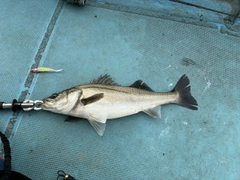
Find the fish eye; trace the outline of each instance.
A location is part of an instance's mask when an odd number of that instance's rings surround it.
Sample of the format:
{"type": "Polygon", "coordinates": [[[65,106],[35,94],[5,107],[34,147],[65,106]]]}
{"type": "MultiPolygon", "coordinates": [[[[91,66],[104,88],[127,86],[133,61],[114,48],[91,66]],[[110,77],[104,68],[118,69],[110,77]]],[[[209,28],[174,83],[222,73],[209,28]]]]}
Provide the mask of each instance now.
{"type": "Polygon", "coordinates": [[[52,99],[55,99],[58,95],[59,94],[55,93],[53,94],[48,98],[52,99]]]}

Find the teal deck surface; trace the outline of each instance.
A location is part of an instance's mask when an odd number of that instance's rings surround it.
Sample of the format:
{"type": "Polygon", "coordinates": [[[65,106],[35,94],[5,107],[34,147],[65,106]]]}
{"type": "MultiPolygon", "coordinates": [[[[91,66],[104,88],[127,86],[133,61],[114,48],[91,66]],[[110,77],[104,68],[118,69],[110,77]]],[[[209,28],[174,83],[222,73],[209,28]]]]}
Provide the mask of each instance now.
{"type": "Polygon", "coordinates": [[[138,14],[107,9],[89,5],[82,7],[72,5],[62,1],[14,1],[0,0],[0,72],[1,82],[0,93],[1,101],[10,102],[15,98],[21,100],[29,99],[36,100],[41,100],[56,92],[81,84],[89,83],[100,75],[108,73],[120,85],[128,86],[136,80],[141,79],[149,85],[153,90],[161,92],[170,91],[184,73],[190,78],[192,94],[197,100],[199,105],[199,111],[194,111],[175,105],[162,105],[162,119],[155,119],[143,113],[107,121],[106,129],[103,137],[99,137],[87,120],[75,122],[64,122],[67,116],[44,111],[21,111],[13,113],[9,110],[0,111],[0,130],[9,137],[12,149],[12,169],[28,176],[33,179],[57,179],[57,170],[63,170],[77,179],[208,179],[236,180],[240,178],[240,120],[240,85],[239,81],[240,73],[240,38],[220,33],[217,29],[176,22],[138,14]],[[60,73],[31,74],[30,69],[39,66],[43,66],[64,70],[60,73]]]}

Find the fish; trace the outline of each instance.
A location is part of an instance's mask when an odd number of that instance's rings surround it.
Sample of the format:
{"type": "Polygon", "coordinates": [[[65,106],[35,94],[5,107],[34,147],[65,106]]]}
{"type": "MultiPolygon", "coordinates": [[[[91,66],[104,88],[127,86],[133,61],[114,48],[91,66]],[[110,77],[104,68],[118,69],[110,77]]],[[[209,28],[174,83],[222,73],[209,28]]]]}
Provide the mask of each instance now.
{"type": "Polygon", "coordinates": [[[37,67],[39,68],[35,68],[31,69],[32,74],[33,73],[48,72],[60,72],[64,69],[54,69],[46,67],[37,67]]]}
{"type": "Polygon", "coordinates": [[[103,136],[105,129],[107,119],[114,119],[131,115],[141,112],[143,112],[155,118],[161,118],[161,105],[173,103],[180,105],[192,110],[198,110],[198,104],[195,98],[191,94],[191,90],[189,78],[185,74],[181,77],[171,92],[155,92],[144,82],[142,80],[138,80],[129,86],[121,86],[114,82],[109,74],[106,74],[93,81],[89,84],[84,84],[70,88],[58,93],[54,93],[50,96],[44,99],[42,104],[40,105],[43,110],[49,111],[83,119],[87,119],[99,135],[103,136]]]}

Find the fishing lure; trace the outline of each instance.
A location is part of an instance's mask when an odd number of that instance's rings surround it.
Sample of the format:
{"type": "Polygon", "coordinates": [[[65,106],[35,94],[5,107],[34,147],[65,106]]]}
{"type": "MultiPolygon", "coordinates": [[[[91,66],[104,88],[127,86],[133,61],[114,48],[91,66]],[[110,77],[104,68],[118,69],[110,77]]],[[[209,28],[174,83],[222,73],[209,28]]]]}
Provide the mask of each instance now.
{"type": "Polygon", "coordinates": [[[37,68],[31,69],[31,72],[35,73],[46,72],[60,72],[64,69],[54,69],[46,67],[39,67],[37,68]]]}

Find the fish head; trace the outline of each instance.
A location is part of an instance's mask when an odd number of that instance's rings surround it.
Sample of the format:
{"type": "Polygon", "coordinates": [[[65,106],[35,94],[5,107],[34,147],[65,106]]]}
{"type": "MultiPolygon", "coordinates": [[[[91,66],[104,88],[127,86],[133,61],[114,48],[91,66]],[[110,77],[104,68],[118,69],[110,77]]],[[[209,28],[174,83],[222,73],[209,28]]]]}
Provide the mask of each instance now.
{"type": "Polygon", "coordinates": [[[65,114],[69,114],[69,112],[73,109],[74,105],[75,107],[77,102],[78,103],[80,98],[82,94],[82,91],[78,89],[74,88],[59,92],[61,93],[54,93],[50,96],[44,99],[43,100],[43,104],[42,102],[41,107],[44,111],[45,110],[57,113],[65,114]]]}

